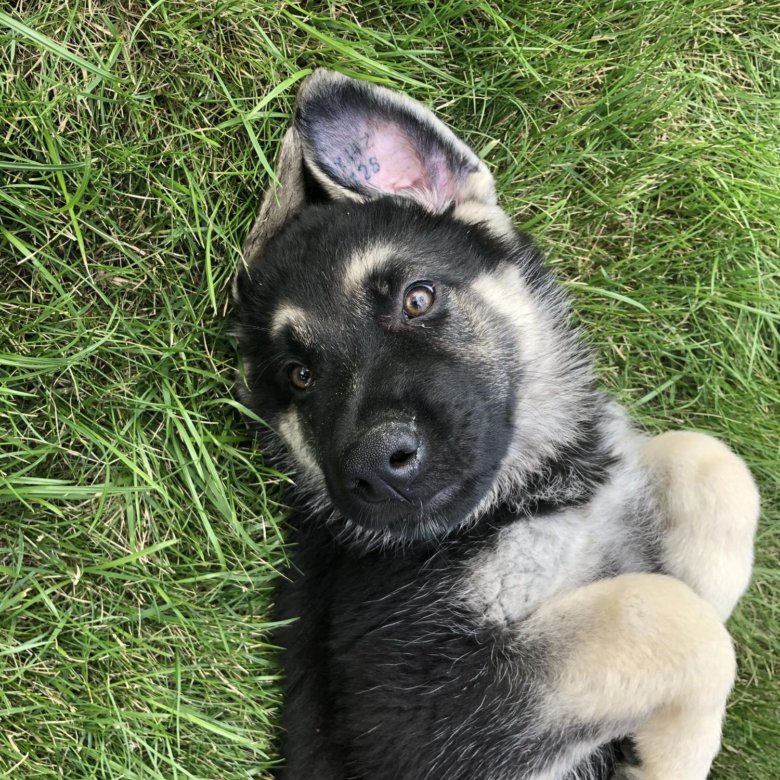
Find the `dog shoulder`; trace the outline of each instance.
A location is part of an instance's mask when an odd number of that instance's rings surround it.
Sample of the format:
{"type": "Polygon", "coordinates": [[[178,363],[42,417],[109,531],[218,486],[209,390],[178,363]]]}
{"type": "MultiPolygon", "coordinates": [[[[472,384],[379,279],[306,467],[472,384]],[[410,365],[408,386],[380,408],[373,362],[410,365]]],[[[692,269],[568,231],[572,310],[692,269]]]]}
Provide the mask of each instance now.
{"type": "Polygon", "coordinates": [[[626,572],[658,571],[660,567],[660,520],[648,474],[639,457],[639,445],[645,439],[630,426],[621,408],[610,403],[601,426],[610,457],[604,478],[585,502],[530,515],[521,515],[497,533],[491,542],[469,559],[464,568],[461,593],[464,601],[479,619],[489,623],[506,625],[525,618],[550,598],[596,580],[626,572]]]}

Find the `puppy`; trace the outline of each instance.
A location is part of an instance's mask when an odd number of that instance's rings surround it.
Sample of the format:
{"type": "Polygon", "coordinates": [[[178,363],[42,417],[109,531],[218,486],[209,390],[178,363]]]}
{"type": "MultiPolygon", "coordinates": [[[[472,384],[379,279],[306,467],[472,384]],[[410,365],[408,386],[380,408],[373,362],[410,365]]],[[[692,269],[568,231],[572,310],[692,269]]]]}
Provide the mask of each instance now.
{"type": "Polygon", "coordinates": [[[282,778],[298,780],[600,780],[703,780],[718,749],[724,706],[735,676],[734,652],[723,623],[748,584],[759,500],[746,465],[722,444],[702,434],[677,432],[650,439],[633,429],[623,412],[594,382],[590,356],[573,328],[566,296],[528,238],[518,233],[497,203],[493,178],[475,153],[420,104],[389,90],[320,70],[303,83],[277,166],[280,186],[267,192],[234,283],[244,403],[268,424],[258,429],[267,449],[297,479],[291,492],[292,564],[277,593],[280,618],[297,618],[280,632],[285,678],[282,778]]]}

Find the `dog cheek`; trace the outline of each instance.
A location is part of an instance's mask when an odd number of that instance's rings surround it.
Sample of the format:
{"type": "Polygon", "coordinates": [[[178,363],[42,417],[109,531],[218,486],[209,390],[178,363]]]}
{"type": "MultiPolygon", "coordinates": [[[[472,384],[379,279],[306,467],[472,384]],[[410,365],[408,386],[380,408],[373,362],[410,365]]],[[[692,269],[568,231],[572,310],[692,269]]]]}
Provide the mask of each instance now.
{"type": "Polygon", "coordinates": [[[281,414],[277,429],[289,452],[304,472],[310,476],[322,477],[322,473],[313,450],[307,441],[299,413],[294,407],[281,414]]]}

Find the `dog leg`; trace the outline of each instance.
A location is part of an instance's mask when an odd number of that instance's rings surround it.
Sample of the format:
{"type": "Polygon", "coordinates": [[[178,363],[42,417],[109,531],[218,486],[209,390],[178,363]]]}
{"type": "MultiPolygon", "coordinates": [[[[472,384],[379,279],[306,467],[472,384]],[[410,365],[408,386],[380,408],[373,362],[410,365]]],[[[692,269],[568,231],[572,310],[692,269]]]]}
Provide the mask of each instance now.
{"type": "Polygon", "coordinates": [[[707,435],[692,432],[676,431],[656,436],[645,443],[641,454],[655,484],[664,516],[664,552],[667,571],[684,582],[714,607],[722,621],[726,620],[749,583],[753,557],[753,542],[759,511],[759,495],[751,475],[743,461],[721,442],[707,435]]]}
{"type": "Polygon", "coordinates": [[[725,704],[735,676],[735,660],[731,639],[713,609],[684,584],[669,576],[646,574],[629,574],[587,585],[547,602],[520,626],[520,631],[558,655],[563,647],[564,656],[555,664],[547,681],[547,715],[551,723],[602,729],[600,736],[610,740],[632,733],[639,765],[620,767],[618,776],[635,780],[704,780],[718,750],[725,704]]]}

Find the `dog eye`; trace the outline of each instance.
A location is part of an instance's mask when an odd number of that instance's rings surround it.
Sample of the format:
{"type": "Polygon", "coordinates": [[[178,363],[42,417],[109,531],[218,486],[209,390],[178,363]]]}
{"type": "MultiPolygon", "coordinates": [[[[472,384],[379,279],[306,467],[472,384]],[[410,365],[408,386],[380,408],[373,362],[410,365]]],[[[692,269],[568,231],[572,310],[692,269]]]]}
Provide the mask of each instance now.
{"type": "Polygon", "coordinates": [[[435,288],[430,282],[424,281],[418,281],[409,286],[404,293],[403,308],[404,314],[409,318],[415,318],[424,314],[430,309],[434,302],[435,298],[435,288]]]}
{"type": "Polygon", "coordinates": [[[301,364],[293,364],[288,370],[288,375],[290,383],[298,390],[305,390],[310,388],[314,379],[312,371],[307,367],[301,364]]]}

